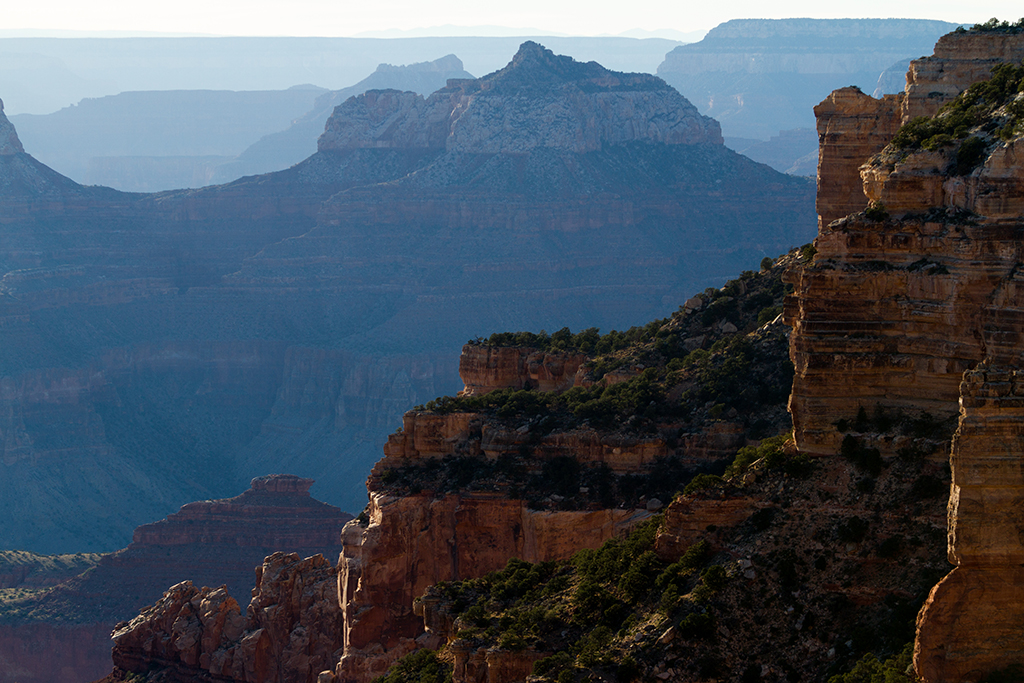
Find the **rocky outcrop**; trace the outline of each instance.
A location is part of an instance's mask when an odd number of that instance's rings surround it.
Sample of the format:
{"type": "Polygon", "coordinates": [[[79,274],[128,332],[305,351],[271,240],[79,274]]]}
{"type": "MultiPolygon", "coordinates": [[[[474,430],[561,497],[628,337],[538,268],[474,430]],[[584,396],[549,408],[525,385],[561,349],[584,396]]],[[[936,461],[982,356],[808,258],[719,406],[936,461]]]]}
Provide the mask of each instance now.
{"type": "Polygon", "coordinates": [[[933,116],[946,103],[952,100],[969,85],[989,78],[993,67],[1001,63],[1019,64],[1024,57],[1024,38],[1019,34],[991,32],[964,32],[951,32],[938,39],[932,56],[911,61],[907,77],[906,97],[901,104],[901,113],[904,123],[918,116],[933,116]]]}
{"type": "Polygon", "coordinates": [[[1024,642],[1020,637],[1019,625],[1024,617],[1021,565],[1024,560],[1019,502],[1024,485],[1019,466],[1020,451],[1024,438],[1024,379],[1014,366],[982,364],[964,374],[961,386],[961,415],[950,458],[953,475],[948,508],[948,556],[956,568],[933,588],[919,616],[915,653],[915,669],[925,682],[979,681],[995,671],[1024,663],[1024,642]]]}
{"type": "MultiPolygon", "coordinates": [[[[820,142],[819,151],[817,208],[820,226],[865,208],[869,200],[906,211],[920,211],[939,206],[954,206],[976,210],[969,198],[985,194],[976,190],[972,193],[961,181],[944,190],[946,158],[940,153],[914,155],[908,160],[899,155],[861,171],[859,167],[884,148],[900,126],[919,116],[931,116],[973,83],[988,79],[994,66],[1001,63],[1019,63],[1024,56],[1024,38],[1019,34],[956,32],[940,37],[932,55],[911,61],[904,92],[876,99],[865,95],[855,88],[840,88],[814,108],[820,142]]],[[[1002,160],[995,160],[997,176],[1013,175],[1002,160]]],[[[1001,176],[1002,192],[1018,190],[1018,184],[1001,176]]],[[[978,206],[977,213],[992,217],[989,206],[978,206]]],[[[1006,201],[996,195],[986,198],[990,202],[1006,201]]]]}
{"type": "Polygon", "coordinates": [[[820,227],[812,261],[788,275],[796,293],[787,302],[785,317],[794,327],[791,349],[796,371],[790,405],[800,451],[822,455],[840,452],[855,459],[860,448],[876,448],[883,454],[909,454],[907,435],[955,415],[959,398],[959,423],[950,454],[953,477],[948,506],[948,557],[957,567],[933,589],[918,617],[914,665],[925,682],[980,681],[997,670],[1024,663],[1024,648],[1019,637],[1020,605],[1019,470],[1021,389],[1018,374],[1024,319],[1020,275],[1022,225],[1020,135],[993,136],[1007,114],[998,107],[970,130],[979,162],[966,167],[956,153],[962,144],[950,135],[950,144],[887,146],[875,123],[887,131],[918,116],[931,116],[973,82],[987,79],[994,64],[1019,61],[1024,54],[1024,34],[1009,32],[953,32],[937,43],[934,56],[911,62],[905,94],[878,100],[840,90],[818,108],[820,130],[838,130],[840,135],[822,137],[819,192],[820,227]],[[858,187],[876,207],[870,212],[839,217],[855,204],[858,187]],[[854,173],[856,147],[879,150],[854,173]],[[903,420],[903,432],[879,438],[882,423],[903,420]]]}
{"type": "Polygon", "coordinates": [[[11,155],[25,152],[14,127],[3,113],[4,110],[2,100],[0,100],[0,155],[11,155]]]}
{"type": "Polygon", "coordinates": [[[466,384],[459,396],[475,396],[499,389],[537,389],[543,391],[563,391],[573,386],[578,372],[588,356],[580,353],[548,353],[525,347],[494,347],[482,344],[468,344],[463,347],[459,362],[459,375],[466,384]]]}
{"type": "Polygon", "coordinates": [[[458,79],[426,99],[413,93],[393,91],[372,91],[338,106],[318,144],[319,151],[372,147],[395,148],[444,148],[447,152],[480,154],[519,153],[542,146],[581,153],[599,150],[604,145],[617,145],[635,141],[669,144],[723,143],[716,121],[700,115],[694,107],[661,79],[644,74],[613,73],[594,63],[579,63],[566,56],[557,56],[533,41],[524,43],[507,67],[478,80],[458,79]]]}
{"type": "MultiPolygon", "coordinates": [[[[41,683],[60,677],[70,683],[86,683],[110,671],[110,632],[115,623],[126,620],[159,597],[166,587],[186,580],[187,584],[225,586],[216,595],[204,594],[216,608],[208,606],[192,615],[205,633],[211,627],[202,620],[221,619],[234,601],[226,595],[248,596],[252,587],[253,567],[259,566],[266,556],[280,550],[300,553],[303,557],[320,554],[335,555],[341,550],[341,532],[350,515],[310,497],[308,490],[313,481],[291,475],[270,475],[254,479],[249,490],[231,499],[190,503],[163,521],[137,528],[133,543],[121,551],[103,556],[95,567],[27,600],[0,603],[0,661],[18,662],[17,675],[2,682],[41,683]],[[74,663],[72,676],[63,671],[69,664],[25,645],[35,637],[54,644],[48,652],[65,651],[74,663]]],[[[189,652],[187,665],[198,663],[200,639],[192,630],[188,636],[175,631],[175,642],[166,644],[167,652],[138,651],[132,643],[123,648],[126,663],[134,657],[170,657],[175,652],[189,652]]],[[[266,605],[282,602],[280,580],[275,578],[274,588],[263,586],[266,605]]],[[[304,572],[314,565],[302,565],[287,571],[304,572]]],[[[211,654],[218,648],[219,636],[213,637],[211,654]]],[[[183,588],[174,592],[170,605],[182,595],[183,588]]],[[[335,576],[331,572],[328,582],[333,590],[335,576]]],[[[200,594],[196,588],[185,602],[200,594]]]]}
{"type": "Polygon", "coordinates": [[[190,581],[176,584],[162,598],[130,622],[120,624],[114,629],[112,659],[116,668],[143,674],[154,665],[166,667],[168,681],[184,683],[199,680],[278,683],[315,683],[321,671],[329,668],[337,658],[341,635],[336,590],[336,569],[319,554],[302,560],[297,554],[277,553],[269,556],[257,570],[252,599],[244,613],[225,589],[196,588],[190,581]]]}
{"type": "MultiPolygon", "coordinates": [[[[848,89],[836,92],[817,109],[822,137],[818,202],[821,223],[813,262],[789,274],[796,291],[786,306],[786,322],[794,326],[791,353],[796,369],[791,405],[799,450],[819,454],[835,453],[846,436],[836,425],[852,421],[861,409],[870,415],[878,406],[911,415],[926,413],[941,420],[955,415],[961,375],[1019,329],[1013,316],[986,313],[995,298],[1006,304],[1015,289],[1020,227],[1018,140],[1000,141],[986,136],[983,160],[974,172],[954,178],[948,172],[951,150],[905,152],[888,148],[858,170],[853,155],[883,146],[884,138],[875,129],[893,130],[903,118],[894,118],[893,106],[909,103],[912,114],[965,89],[980,62],[989,70],[994,62],[980,56],[990,42],[1000,60],[1013,43],[1024,49],[1024,35],[963,33],[947,37],[930,60],[934,72],[947,75],[945,94],[929,98],[921,88],[879,101],[848,89]],[[863,188],[859,209],[865,208],[868,198],[884,205],[882,215],[859,214],[831,221],[857,204],[855,188],[863,188]],[[842,302],[835,297],[837,290],[846,293],[842,302]]],[[[898,438],[877,445],[892,454],[903,445],[898,438]]]]}
{"type": "Polygon", "coordinates": [[[647,511],[609,510],[570,512],[548,512],[529,509],[524,502],[499,494],[456,494],[435,498],[431,493],[395,498],[381,491],[371,492],[365,527],[355,521],[346,527],[339,569],[339,594],[344,620],[344,653],[335,673],[339,680],[368,681],[384,672],[399,657],[421,646],[417,639],[423,635],[423,620],[413,612],[413,601],[435,582],[477,577],[504,567],[512,556],[535,562],[567,558],[581,548],[594,548],[610,538],[622,534],[648,515],[647,511]]]}
{"type": "Polygon", "coordinates": [[[819,218],[819,228],[847,215],[862,211],[868,204],[861,183],[851,182],[851,178],[859,178],[859,167],[868,159],[886,146],[902,124],[898,109],[900,97],[896,95],[884,95],[881,100],[865,95],[859,88],[847,87],[832,92],[828,97],[814,108],[819,139],[818,184],[816,207],[819,218]]]}

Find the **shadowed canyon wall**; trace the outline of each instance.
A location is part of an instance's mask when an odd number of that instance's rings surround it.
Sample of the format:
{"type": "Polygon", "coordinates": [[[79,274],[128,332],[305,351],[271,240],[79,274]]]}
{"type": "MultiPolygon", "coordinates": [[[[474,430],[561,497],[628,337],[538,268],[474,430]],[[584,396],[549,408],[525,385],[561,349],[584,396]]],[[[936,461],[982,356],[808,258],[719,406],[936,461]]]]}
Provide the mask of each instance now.
{"type": "Polygon", "coordinates": [[[208,188],[141,195],[76,185],[12,146],[0,158],[0,316],[5,342],[0,361],[0,432],[3,497],[29,488],[38,507],[8,507],[10,523],[0,527],[0,544],[42,550],[110,550],[124,545],[131,529],[194,499],[223,497],[255,475],[285,469],[317,480],[315,495],[355,512],[366,503],[361,484],[389,430],[409,406],[459,390],[454,353],[467,339],[506,329],[623,328],[667,314],[689,295],[810,238],[811,184],[777,173],[724,149],[718,126],[655,76],[611,72],[525,43],[508,67],[482,79],[455,81],[430,97],[376,90],[338,106],[313,157],[285,171],[208,188]],[[531,133],[515,121],[541,122],[545,111],[558,112],[557,121],[531,133]]]}

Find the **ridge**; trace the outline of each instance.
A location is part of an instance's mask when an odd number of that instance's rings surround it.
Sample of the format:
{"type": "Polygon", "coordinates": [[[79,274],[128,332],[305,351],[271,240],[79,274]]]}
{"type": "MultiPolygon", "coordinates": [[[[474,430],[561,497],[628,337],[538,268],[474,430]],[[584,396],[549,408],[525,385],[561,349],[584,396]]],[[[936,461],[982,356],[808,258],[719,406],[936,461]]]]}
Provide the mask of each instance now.
{"type": "Polygon", "coordinates": [[[2,100],[0,100],[0,155],[8,155],[24,153],[24,149],[18,137],[14,127],[4,113],[4,108],[2,100]]]}

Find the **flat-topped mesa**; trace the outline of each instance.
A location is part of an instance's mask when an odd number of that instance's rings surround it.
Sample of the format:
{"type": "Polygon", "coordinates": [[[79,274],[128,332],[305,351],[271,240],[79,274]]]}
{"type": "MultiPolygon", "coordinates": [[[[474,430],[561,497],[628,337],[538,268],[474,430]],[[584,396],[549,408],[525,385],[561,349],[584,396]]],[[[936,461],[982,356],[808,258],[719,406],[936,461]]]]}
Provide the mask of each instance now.
{"type": "Polygon", "coordinates": [[[567,352],[547,352],[529,347],[507,347],[482,344],[468,344],[463,346],[459,363],[459,374],[465,386],[458,396],[478,396],[499,389],[535,389],[541,391],[564,391],[575,385],[579,371],[588,358],[587,354],[567,352]]]}
{"type": "Polygon", "coordinates": [[[338,544],[341,527],[352,517],[336,507],[313,499],[308,492],[313,480],[290,475],[268,475],[253,479],[250,489],[233,498],[189,503],[163,520],[138,527],[133,534],[133,544],[160,546],[171,546],[195,544],[284,548],[309,548],[334,546],[338,544]]]}
{"type": "MultiPolygon", "coordinates": [[[[911,61],[905,92],[875,99],[854,88],[843,88],[834,92],[815,108],[820,143],[819,152],[817,208],[820,227],[865,208],[870,200],[883,202],[890,211],[889,201],[899,201],[878,193],[879,180],[872,178],[861,178],[860,166],[885,147],[902,125],[919,116],[931,116],[973,83],[990,78],[993,67],[1001,63],[1019,63],[1024,57],[1024,33],[954,32],[939,38],[932,56],[911,61]]],[[[904,168],[905,172],[920,177],[922,168],[904,168]]],[[[913,188],[908,186],[904,198],[913,197],[913,188]]],[[[934,192],[926,200],[933,203],[934,192]]]]}
{"type": "Polygon", "coordinates": [[[4,113],[4,108],[2,100],[0,100],[0,155],[9,155],[23,153],[24,150],[13,125],[9,120],[4,113]]]}
{"type": "Polygon", "coordinates": [[[1020,624],[1024,619],[1024,544],[1018,531],[1024,526],[1024,514],[1019,503],[1024,491],[1024,476],[1020,467],[1020,446],[1024,438],[1024,375],[1016,368],[985,363],[963,375],[959,428],[954,436],[951,456],[952,482],[948,508],[948,557],[957,567],[933,588],[918,617],[914,667],[924,683],[975,682],[1011,665],[1024,665],[1024,642],[1020,637],[1020,624]]]}
{"type": "Polygon", "coordinates": [[[336,109],[317,145],[320,151],[360,148],[435,148],[457,153],[517,153],[544,146],[579,153],[600,150],[602,146],[639,142],[674,144],[723,144],[719,123],[702,115],[680,94],[655,75],[612,72],[594,62],[584,63],[556,54],[528,40],[505,68],[481,78],[455,80],[426,99],[411,92],[373,91],[346,101],[336,109]]]}

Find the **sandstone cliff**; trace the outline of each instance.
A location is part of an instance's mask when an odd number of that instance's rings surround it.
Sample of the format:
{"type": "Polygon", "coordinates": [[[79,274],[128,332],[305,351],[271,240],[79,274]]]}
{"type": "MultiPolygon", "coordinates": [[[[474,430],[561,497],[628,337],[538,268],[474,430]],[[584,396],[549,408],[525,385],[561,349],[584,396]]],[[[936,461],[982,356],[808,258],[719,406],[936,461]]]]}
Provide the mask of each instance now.
{"type": "MultiPolygon", "coordinates": [[[[956,33],[943,39],[935,57],[914,62],[931,64],[932,73],[948,74],[943,90],[930,97],[920,88],[879,101],[844,88],[817,107],[822,140],[818,202],[821,224],[813,263],[791,274],[796,292],[787,304],[786,321],[794,326],[792,354],[796,370],[791,404],[799,447],[809,453],[836,453],[845,436],[836,426],[838,421],[852,422],[860,410],[870,413],[879,406],[914,415],[926,412],[939,420],[954,417],[961,373],[984,358],[1008,331],[993,331],[985,312],[995,297],[1004,305],[1006,288],[1016,270],[1018,235],[1016,196],[1020,172],[1014,162],[1018,141],[998,139],[979,128],[980,159],[971,171],[954,175],[948,171],[956,148],[907,150],[892,146],[858,169],[857,154],[863,164],[887,143],[885,132],[895,133],[899,123],[910,123],[895,116],[898,107],[911,112],[925,111],[971,85],[956,78],[973,76],[980,65],[991,70],[993,61],[976,57],[991,43],[996,56],[1005,52],[1008,37],[998,34],[956,33]],[[849,210],[864,209],[869,199],[880,204],[877,212],[860,213],[832,222],[849,210]],[[849,296],[838,302],[836,291],[849,296]]],[[[895,452],[902,445],[897,441],[878,444],[885,452],[895,452]]],[[[1024,48],[1024,40],[1018,35],[1009,37],[1024,48]]]]}
{"type": "Polygon", "coordinates": [[[796,294],[787,302],[786,320],[794,326],[791,351],[796,371],[790,405],[799,449],[821,455],[836,453],[862,461],[870,454],[908,456],[908,435],[932,432],[928,450],[944,456],[937,423],[960,413],[950,458],[953,476],[948,508],[949,560],[957,567],[933,589],[918,618],[915,666],[924,681],[978,681],[998,670],[1023,663],[1022,648],[1010,624],[1021,619],[1015,608],[1019,542],[1014,501],[1019,487],[1009,455],[1019,437],[1014,426],[1021,331],[1018,277],[1021,229],[1020,116],[1017,107],[1024,41],[1019,29],[959,31],[941,38],[932,57],[912,61],[904,94],[879,101],[848,90],[838,91],[816,109],[822,140],[819,193],[820,226],[813,263],[790,273],[796,294]],[[882,426],[905,425],[888,436],[882,426]]]}
{"type": "Polygon", "coordinates": [[[577,372],[588,359],[587,355],[579,353],[546,353],[526,347],[494,347],[478,344],[464,345],[459,361],[459,374],[465,386],[459,395],[470,396],[484,394],[497,389],[528,389],[535,388],[541,391],[559,391],[568,389],[575,385],[577,372]]]}
{"type": "Polygon", "coordinates": [[[128,619],[160,596],[167,586],[188,580],[198,585],[224,586],[222,593],[242,596],[250,593],[254,568],[277,549],[306,555],[339,553],[342,527],[352,517],[309,496],[312,480],[289,475],[274,475],[255,478],[250,489],[231,499],[190,503],[165,520],[139,527],[129,547],[103,557],[88,571],[43,590],[8,592],[0,604],[0,661],[7,663],[0,674],[3,683],[65,680],[74,683],[87,683],[110,671],[110,631],[116,623],[128,619]],[[61,657],[41,656],[40,642],[47,642],[48,653],[63,652],[61,657]]]}
{"type": "MultiPolygon", "coordinates": [[[[936,44],[933,55],[910,61],[904,92],[878,99],[864,95],[855,88],[842,88],[834,92],[814,108],[820,142],[819,152],[817,208],[820,226],[825,227],[834,220],[865,209],[867,199],[888,204],[890,198],[879,194],[880,181],[861,182],[859,167],[886,146],[901,126],[920,116],[932,116],[973,83],[988,79],[993,67],[1001,63],[1019,63],[1024,56],[1024,42],[1015,34],[955,32],[941,37],[936,44]]],[[[922,203],[901,205],[904,210],[950,205],[926,191],[918,200],[922,203]]],[[[901,201],[907,202],[914,189],[908,188],[901,201]]],[[[915,169],[906,168],[907,175],[915,175],[915,169]]]]}
{"type": "Polygon", "coordinates": [[[961,415],[950,458],[953,474],[948,510],[948,560],[957,567],[934,587],[919,616],[914,662],[919,676],[928,683],[952,681],[980,681],[993,672],[1024,663],[1024,645],[1017,626],[1022,619],[1020,570],[1022,551],[1018,501],[1022,483],[1018,469],[1022,388],[1016,367],[982,364],[964,374],[961,390],[961,415]]]}

